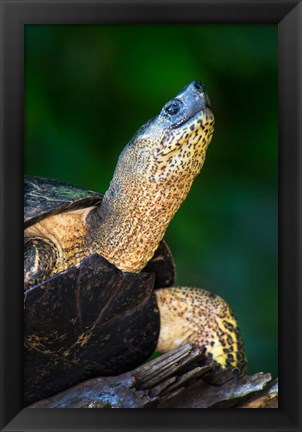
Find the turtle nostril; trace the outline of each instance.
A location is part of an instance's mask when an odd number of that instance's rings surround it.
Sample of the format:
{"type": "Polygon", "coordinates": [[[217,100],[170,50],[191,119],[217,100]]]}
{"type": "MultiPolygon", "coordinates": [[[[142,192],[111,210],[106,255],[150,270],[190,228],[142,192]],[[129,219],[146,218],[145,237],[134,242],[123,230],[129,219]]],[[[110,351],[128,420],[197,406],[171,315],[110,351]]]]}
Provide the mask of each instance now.
{"type": "Polygon", "coordinates": [[[200,82],[202,81],[197,80],[193,82],[194,87],[198,90],[200,91],[204,91],[204,85],[200,82]]]}

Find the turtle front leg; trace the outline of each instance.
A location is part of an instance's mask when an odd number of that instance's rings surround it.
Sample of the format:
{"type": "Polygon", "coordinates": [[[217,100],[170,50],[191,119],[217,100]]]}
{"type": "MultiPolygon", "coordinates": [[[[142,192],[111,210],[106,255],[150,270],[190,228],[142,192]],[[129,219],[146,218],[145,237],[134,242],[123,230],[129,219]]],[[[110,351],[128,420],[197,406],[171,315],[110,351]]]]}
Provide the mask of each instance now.
{"type": "Polygon", "coordinates": [[[247,364],[242,340],[236,319],[229,305],[219,296],[200,288],[178,287],[172,287],[170,288],[162,288],[155,291],[156,298],[160,313],[160,333],[156,350],[160,352],[165,352],[175,348],[180,345],[187,343],[198,346],[205,346],[208,357],[212,358],[223,367],[228,367],[237,368],[243,372],[247,364]]]}
{"type": "Polygon", "coordinates": [[[24,248],[24,287],[27,288],[35,285],[47,279],[51,275],[52,271],[56,264],[58,257],[58,251],[55,245],[51,242],[45,239],[39,238],[32,238],[25,241],[24,248]]]}

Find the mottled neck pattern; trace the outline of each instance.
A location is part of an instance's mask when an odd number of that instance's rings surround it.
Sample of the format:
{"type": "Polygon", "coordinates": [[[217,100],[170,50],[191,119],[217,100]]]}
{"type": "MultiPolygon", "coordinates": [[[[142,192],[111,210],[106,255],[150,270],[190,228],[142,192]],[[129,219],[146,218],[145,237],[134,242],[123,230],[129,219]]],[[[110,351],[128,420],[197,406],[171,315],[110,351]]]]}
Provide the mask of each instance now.
{"type": "Polygon", "coordinates": [[[120,195],[118,199],[108,198],[105,194],[100,211],[100,218],[99,233],[95,239],[93,247],[98,249],[100,254],[121,270],[131,272],[140,272],[152,257],[164,235],[169,224],[174,215],[187,195],[193,181],[193,177],[190,182],[180,185],[174,182],[163,187],[157,182],[151,182],[138,185],[133,184],[129,186],[126,198],[120,195]]]}

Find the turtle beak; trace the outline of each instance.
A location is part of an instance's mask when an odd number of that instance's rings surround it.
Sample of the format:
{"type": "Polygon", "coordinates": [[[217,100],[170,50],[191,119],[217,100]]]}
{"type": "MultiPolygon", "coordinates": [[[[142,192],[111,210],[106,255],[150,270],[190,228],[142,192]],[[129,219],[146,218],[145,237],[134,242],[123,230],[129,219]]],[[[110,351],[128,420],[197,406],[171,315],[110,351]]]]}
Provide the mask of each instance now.
{"type": "Polygon", "coordinates": [[[211,106],[209,98],[205,91],[205,88],[201,81],[195,80],[188,84],[176,97],[178,99],[182,101],[184,105],[187,109],[190,117],[199,111],[204,110],[206,107],[211,108],[211,106]]]}
{"type": "Polygon", "coordinates": [[[201,96],[204,98],[205,106],[211,109],[211,105],[210,100],[205,90],[205,86],[203,85],[201,81],[197,80],[193,81],[186,87],[188,87],[192,86],[192,87],[199,92],[200,96],[201,96]]]}

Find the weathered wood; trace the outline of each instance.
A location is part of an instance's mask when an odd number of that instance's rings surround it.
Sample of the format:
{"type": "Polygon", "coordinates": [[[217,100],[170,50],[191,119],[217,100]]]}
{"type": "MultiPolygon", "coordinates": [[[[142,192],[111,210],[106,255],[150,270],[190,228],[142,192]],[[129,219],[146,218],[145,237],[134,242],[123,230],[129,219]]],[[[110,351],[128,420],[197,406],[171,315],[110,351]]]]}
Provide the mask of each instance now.
{"type": "Polygon", "coordinates": [[[150,407],[165,408],[226,408],[230,407],[247,408],[253,408],[276,407],[278,398],[277,382],[271,382],[271,375],[260,372],[251,376],[239,377],[237,371],[225,370],[218,370],[214,363],[205,356],[204,349],[196,348],[186,344],[147,363],[131,371],[115,377],[102,377],[90,379],[49,398],[38,402],[29,407],[34,408],[146,408],[150,407]]]}
{"type": "Polygon", "coordinates": [[[179,348],[161,356],[148,363],[141,366],[134,370],[115,377],[101,377],[88,380],[47,399],[38,402],[30,406],[37,408],[73,408],[96,407],[125,408],[138,408],[156,406],[161,398],[165,399],[166,397],[174,395],[203,373],[208,372],[213,366],[205,364],[207,360],[204,354],[204,349],[194,348],[187,344],[179,348]]]}
{"type": "Polygon", "coordinates": [[[271,374],[258,373],[251,376],[244,376],[238,379],[229,377],[227,372],[222,371],[216,373],[225,379],[225,383],[218,385],[213,385],[210,381],[201,379],[182,392],[176,397],[172,399],[160,402],[159,407],[162,408],[227,408],[236,407],[240,401],[250,394],[254,394],[264,388],[271,379],[271,374]]]}
{"type": "Polygon", "coordinates": [[[278,379],[273,380],[264,390],[259,392],[255,394],[250,395],[245,401],[239,404],[238,408],[278,408],[278,379]]]}

